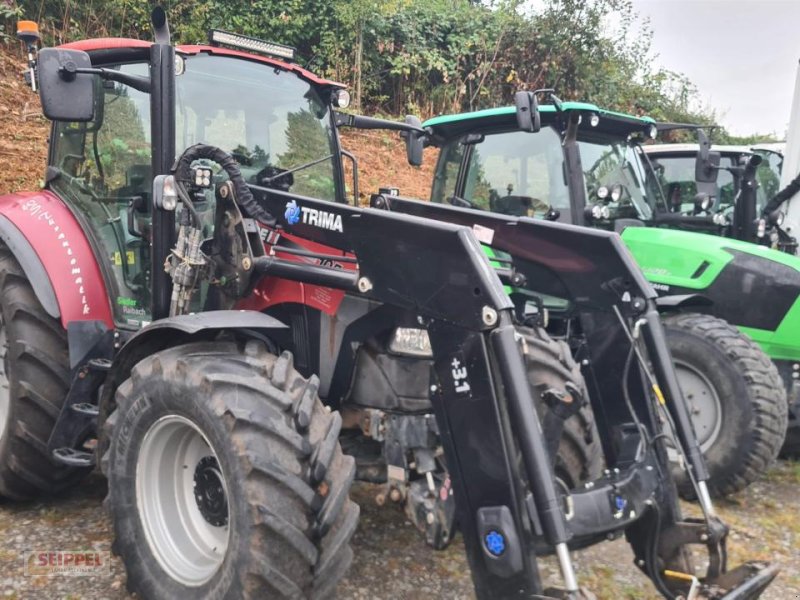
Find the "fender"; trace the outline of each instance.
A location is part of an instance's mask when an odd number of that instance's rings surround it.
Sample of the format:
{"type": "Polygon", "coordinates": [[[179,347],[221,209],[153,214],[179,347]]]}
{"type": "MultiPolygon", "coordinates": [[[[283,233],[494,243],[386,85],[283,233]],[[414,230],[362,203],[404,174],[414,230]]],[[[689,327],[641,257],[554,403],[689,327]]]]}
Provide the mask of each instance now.
{"type": "Polygon", "coordinates": [[[707,297],[701,294],[683,294],[679,295],[675,295],[659,296],[656,300],[656,305],[660,312],[691,307],[708,307],[713,305],[713,301],[707,297]]]}
{"type": "Polygon", "coordinates": [[[51,192],[45,190],[38,192],[21,192],[0,197],[0,237],[9,247],[31,283],[38,300],[50,315],[60,319],[64,329],[72,321],[100,321],[110,328],[114,327],[112,315],[104,279],[91,246],[81,226],[64,202],[51,192]]]}
{"type": "Polygon", "coordinates": [[[281,332],[288,331],[288,326],[273,317],[256,311],[240,310],[218,310],[166,318],[151,323],[131,336],[114,358],[111,368],[111,381],[115,382],[114,387],[127,377],[130,370],[136,362],[153,353],[188,341],[192,338],[200,337],[204,334],[215,334],[225,330],[237,330],[281,332]]]}

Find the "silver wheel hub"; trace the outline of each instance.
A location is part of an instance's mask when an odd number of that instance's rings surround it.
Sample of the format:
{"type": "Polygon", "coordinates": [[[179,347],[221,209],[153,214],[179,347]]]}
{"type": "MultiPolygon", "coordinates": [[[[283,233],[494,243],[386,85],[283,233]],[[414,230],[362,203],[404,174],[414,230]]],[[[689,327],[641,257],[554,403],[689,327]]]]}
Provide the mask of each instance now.
{"type": "Polygon", "coordinates": [[[705,453],[717,440],[722,424],[722,405],[718,394],[714,386],[705,374],[693,366],[684,362],[676,360],[675,364],[677,378],[688,408],[701,451],[705,453]]]}
{"type": "Polygon", "coordinates": [[[200,586],[212,578],[224,561],[229,539],[229,525],[228,492],[224,476],[215,453],[201,430],[190,419],[177,415],[168,415],[155,422],[146,433],[142,441],[136,469],[136,498],[140,518],[151,552],[166,573],[181,584],[192,587],[200,586]]]}

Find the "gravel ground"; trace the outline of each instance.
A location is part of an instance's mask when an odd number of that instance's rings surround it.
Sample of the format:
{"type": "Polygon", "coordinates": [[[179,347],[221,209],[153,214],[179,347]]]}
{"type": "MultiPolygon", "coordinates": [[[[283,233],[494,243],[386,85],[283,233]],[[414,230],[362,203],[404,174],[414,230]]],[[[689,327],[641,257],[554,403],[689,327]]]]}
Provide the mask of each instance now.
{"type": "MultiPolygon", "coordinates": [[[[22,505],[0,504],[0,528],[5,542],[0,550],[0,597],[26,599],[127,599],[124,569],[118,559],[112,557],[106,572],[90,576],[29,577],[23,574],[22,557],[24,551],[75,550],[94,549],[105,553],[110,550],[110,526],[101,505],[105,492],[104,480],[94,477],[64,498],[22,505]]],[[[390,507],[378,508],[373,499],[378,487],[357,484],[354,494],[362,509],[362,519],[354,541],[356,558],[348,577],[340,587],[340,599],[391,599],[473,598],[469,572],[459,537],[446,551],[437,552],[428,548],[398,509],[390,507]]],[[[729,546],[732,565],[746,559],[770,560],[780,563],[783,569],[779,578],[762,597],[767,600],[795,600],[800,595],[800,463],[783,462],[775,466],[762,480],[734,498],[717,503],[720,513],[733,528],[729,546]]],[[[656,598],[649,583],[631,564],[632,554],[623,540],[599,545],[575,554],[579,580],[600,598],[656,598]]],[[[557,569],[552,560],[544,560],[542,569],[549,580],[557,584],[557,569]]]]}

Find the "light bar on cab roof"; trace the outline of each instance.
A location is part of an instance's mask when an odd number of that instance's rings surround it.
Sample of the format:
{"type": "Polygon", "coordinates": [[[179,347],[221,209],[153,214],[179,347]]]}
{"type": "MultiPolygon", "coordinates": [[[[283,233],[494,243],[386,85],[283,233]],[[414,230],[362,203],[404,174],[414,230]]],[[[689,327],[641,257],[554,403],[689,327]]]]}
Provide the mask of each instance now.
{"type": "Polygon", "coordinates": [[[296,49],[293,47],[266,41],[242,35],[215,29],[209,32],[209,41],[211,45],[224,46],[236,49],[247,50],[253,52],[291,61],[295,60],[296,49]]]}

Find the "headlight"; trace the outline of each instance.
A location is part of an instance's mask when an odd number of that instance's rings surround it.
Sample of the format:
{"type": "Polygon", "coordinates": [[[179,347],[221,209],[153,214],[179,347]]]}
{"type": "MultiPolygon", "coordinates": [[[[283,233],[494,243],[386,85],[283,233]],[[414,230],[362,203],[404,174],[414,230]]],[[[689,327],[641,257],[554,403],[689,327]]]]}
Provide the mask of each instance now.
{"type": "Polygon", "coordinates": [[[398,354],[419,357],[433,357],[433,354],[428,334],[426,330],[413,328],[396,328],[389,345],[389,351],[398,354]]]}
{"type": "Polygon", "coordinates": [[[593,113],[590,118],[590,123],[591,127],[596,127],[599,123],[600,119],[598,115],[593,113]]]}
{"type": "Polygon", "coordinates": [[[597,197],[602,200],[603,200],[608,197],[609,193],[609,189],[605,186],[600,186],[597,190],[597,197]]]}
{"type": "Polygon", "coordinates": [[[178,197],[176,189],[174,176],[170,175],[160,175],[155,177],[153,182],[154,202],[157,207],[167,211],[173,211],[177,208],[178,197]]]}
{"type": "Polygon", "coordinates": [[[598,220],[606,220],[610,218],[610,210],[608,206],[604,205],[595,204],[591,209],[591,215],[593,219],[598,220]]]}
{"type": "Polygon", "coordinates": [[[612,186],[610,193],[611,200],[614,202],[618,202],[622,196],[622,187],[619,183],[612,186]]]}
{"type": "Polygon", "coordinates": [[[647,134],[649,138],[655,140],[657,137],[658,131],[656,126],[654,125],[650,125],[647,130],[647,134]]]}
{"type": "Polygon", "coordinates": [[[350,95],[348,91],[344,89],[337,89],[332,94],[332,104],[337,108],[347,108],[350,104],[351,99],[350,95]]]}

